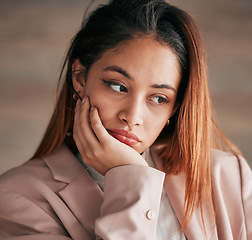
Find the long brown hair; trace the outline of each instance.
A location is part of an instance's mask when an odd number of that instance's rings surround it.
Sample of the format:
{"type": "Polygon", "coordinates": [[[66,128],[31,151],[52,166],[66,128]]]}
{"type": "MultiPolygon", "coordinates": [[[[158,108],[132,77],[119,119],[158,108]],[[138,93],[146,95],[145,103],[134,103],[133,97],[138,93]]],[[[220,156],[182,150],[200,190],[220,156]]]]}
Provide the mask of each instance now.
{"type": "Polygon", "coordinates": [[[83,21],[81,28],[72,41],[64,62],[60,76],[60,80],[64,79],[53,114],[44,136],[33,158],[37,158],[48,154],[60,146],[64,142],[69,146],[74,143],[71,134],[73,125],[75,102],[72,97],[73,93],[72,76],[72,65],[77,58],[86,69],[86,75],[90,67],[105,51],[114,47],[122,41],[132,39],[137,36],[151,36],[157,41],[172,48],[180,64],[181,72],[181,82],[178,93],[177,100],[180,106],[170,121],[170,125],[164,128],[158,139],[165,139],[168,147],[163,151],[161,155],[166,172],[172,174],[177,174],[183,171],[186,176],[185,201],[185,217],[182,226],[184,228],[190,219],[196,204],[200,206],[202,215],[203,204],[208,200],[214,217],[214,212],[212,195],[210,154],[211,148],[215,147],[219,148],[219,142],[236,154],[240,153],[222,133],[214,121],[208,87],[205,58],[200,34],[197,26],[193,19],[184,11],[161,0],[112,0],[106,5],[101,6],[91,13],[89,17],[83,21]]]}

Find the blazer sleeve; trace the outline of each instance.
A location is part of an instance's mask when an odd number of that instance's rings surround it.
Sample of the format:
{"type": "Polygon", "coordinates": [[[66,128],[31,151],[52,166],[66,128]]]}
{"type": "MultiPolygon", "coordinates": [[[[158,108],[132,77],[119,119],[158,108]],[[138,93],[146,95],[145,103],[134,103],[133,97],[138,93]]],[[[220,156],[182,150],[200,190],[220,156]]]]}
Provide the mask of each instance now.
{"type": "Polygon", "coordinates": [[[64,230],[54,218],[47,213],[36,204],[25,197],[8,189],[1,187],[0,190],[0,239],[3,240],[46,240],[50,239],[59,240],[68,240],[70,239],[67,234],[64,230]]]}
{"type": "Polygon", "coordinates": [[[240,162],[239,160],[241,175],[241,190],[243,205],[245,220],[246,229],[247,235],[247,239],[252,239],[252,172],[249,166],[244,158],[240,157],[239,158],[240,162]]]}
{"type": "Polygon", "coordinates": [[[104,189],[104,200],[101,207],[100,217],[96,220],[95,227],[95,231],[98,239],[111,240],[138,239],[153,240],[156,232],[157,217],[158,215],[162,189],[163,187],[164,173],[153,168],[144,166],[138,166],[129,165],[125,166],[116,167],[108,171],[105,176],[104,189]]]}

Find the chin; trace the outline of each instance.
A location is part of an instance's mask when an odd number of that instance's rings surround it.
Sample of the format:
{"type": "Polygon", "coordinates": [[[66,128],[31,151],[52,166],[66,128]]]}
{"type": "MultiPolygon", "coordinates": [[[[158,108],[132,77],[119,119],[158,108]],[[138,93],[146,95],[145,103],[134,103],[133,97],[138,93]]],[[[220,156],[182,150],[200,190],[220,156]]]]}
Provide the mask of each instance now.
{"type": "Polygon", "coordinates": [[[148,147],[147,148],[143,147],[137,147],[131,146],[132,148],[140,154],[142,154],[148,147]]]}

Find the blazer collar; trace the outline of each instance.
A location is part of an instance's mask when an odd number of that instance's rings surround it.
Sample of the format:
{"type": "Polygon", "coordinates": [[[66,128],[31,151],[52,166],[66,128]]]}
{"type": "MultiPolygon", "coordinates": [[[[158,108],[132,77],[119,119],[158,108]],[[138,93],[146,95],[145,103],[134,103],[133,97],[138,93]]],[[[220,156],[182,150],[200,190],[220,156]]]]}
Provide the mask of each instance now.
{"type": "MultiPolygon", "coordinates": [[[[95,237],[94,233],[95,219],[99,217],[100,213],[100,207],[103,201],[103,193],[97,184],[89,174],[82,164],[79,161],[71,152],[66,145],[62,145],[59,149],[44,158],[44,160],[51,172],[55,180],[68,184],[58,193],[64,202],[74,215],[76,219],[76,223],[70,223],[70,230],[76,234],[83,232],[84,228],[91,238],[94,239],[95,237]]],[[[83,239],[83,235],[81,235],[76,237],[76,239],[83,239]]]]}
{"type": "MultiPolygon", "coordinates": [[[[184,173],[181,173],[177,175],[168,175],[167,173],[164,181],[164,185],[171,204],[181,226],[184,218],[184,211],[185,189],[185,185],[186,179],[184,173]]],[[[201,217],[200,207],[196,206],[192,215],[192,217],[187,226],[183,231],[188,239],[201,239],[199,240],[206,239],[206,237],[201,217]]],[[[203,210],[205,227],[207,236],[207,239],[218,239],[217,234],[215,229],[214,231],[214,225],[212,221],[212,216],[209,210],[211,208],[206,205],[203,210]]],[[[165,172],[161,159],[159,155],[165,145],[155,145],[151,147],[151,152],[153,160],[155,163],[157,168],[161,171],[165,172]]]]}
{"type": "Polygon", "coordinates": [[[75,178],[79,175],[83,173],[85,170],[81,163],[78,160],[72,153],[67,146],[63,144],[56,150],[49,155],[44,158],[45,163],[46,163],[50,170],[55,180],[62,182],[69,183],[75,178]]]}

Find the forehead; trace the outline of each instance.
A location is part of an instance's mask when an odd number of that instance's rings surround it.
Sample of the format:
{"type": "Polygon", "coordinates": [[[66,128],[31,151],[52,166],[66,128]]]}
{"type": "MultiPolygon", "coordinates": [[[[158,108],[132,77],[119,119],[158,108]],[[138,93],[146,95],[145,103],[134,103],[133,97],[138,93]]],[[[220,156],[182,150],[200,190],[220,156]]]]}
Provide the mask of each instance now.
{"type": "MultiPolygon", "coordinates": [[[[112,49],[105,51],[101,58],[94,63],[94,68],[95,67],[97,71],[102,71],[109,68],[111,66],[118,66],[123,69],[127,71],[132,78],[136,79],[140,79],[144,78],[146,82],[150,81],[154,81],[161,84],[167,81],[171,82],[177,80],[180,75],[180,67],[177,58],[172,49],[168,46],[160,43],[150,38],[138,38],[127,41],[122,42],[112,49]]],[[[175,87],[179,84],[174,83],[175,87]]]]}
{"type": "Polygon", "coordinates": [[[115,56],[131,57],[133,61],[143,58],[146,58],[146,60],[152,59],[156,58],[156,60],[161,59],[159,60],[164,60],[176,61],[177,57],[172,48],[167,45],[163,43],[161,43],[154,39],[150,37],[144,37],[140,38],[134,38],[130,40],[124,41],[123,41],[113,48],[106,51],[103,55],[112,56],[117,57],[115,56]],[[135,58],[133,60],[133,57],[137,57],[135,58]]]}

